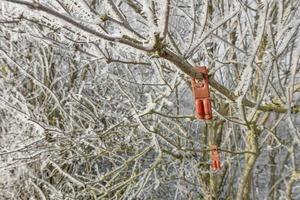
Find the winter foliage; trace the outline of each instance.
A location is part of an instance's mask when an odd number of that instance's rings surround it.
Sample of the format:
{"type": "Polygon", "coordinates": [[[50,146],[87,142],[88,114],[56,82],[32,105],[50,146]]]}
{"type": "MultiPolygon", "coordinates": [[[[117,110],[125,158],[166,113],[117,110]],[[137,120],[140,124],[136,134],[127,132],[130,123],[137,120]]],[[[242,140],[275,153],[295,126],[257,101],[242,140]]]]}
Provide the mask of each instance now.
{"type": "Polygon", "coordinates": [[[215,0],[202,1],[190,0],[0,0],[0,199],[86,200],[101,199],[291,199],[300,199],[300,134],[299,130],[300,120],[300,67],[299,62],[300,50],[300,1],[266,0],[235,0],[231,1],[215,0]],[[194,117],[194,101],[191,90],[191,77],[202,79],[202,75],[194,71],[193,66],[208,65],[214,117],[212,121],[200,121],[194,117]],[[210,149],[213,144],[218,145],[223,167],[218,171],[211,169],[210,149]]]}

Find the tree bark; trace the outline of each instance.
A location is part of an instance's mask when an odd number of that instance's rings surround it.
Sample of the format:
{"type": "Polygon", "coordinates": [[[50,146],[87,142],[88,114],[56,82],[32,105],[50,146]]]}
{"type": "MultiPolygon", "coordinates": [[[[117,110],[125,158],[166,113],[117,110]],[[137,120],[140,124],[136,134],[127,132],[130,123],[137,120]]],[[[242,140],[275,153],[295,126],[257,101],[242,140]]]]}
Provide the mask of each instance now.
{"type": "Polygon", "coordinates": [[[245,166],[244,168],[242,177],[239,183],[237,196],[236,200],[246,200],[250,199],[251,179],[252,170],[255,164],[257,157],[259,151],[257,141],[258,131],[255,126],[256,125],[250,125],[246,138],[246,151],[256,152],[254,153],[256,154],[246,154],[245,157],[245,166]]]}

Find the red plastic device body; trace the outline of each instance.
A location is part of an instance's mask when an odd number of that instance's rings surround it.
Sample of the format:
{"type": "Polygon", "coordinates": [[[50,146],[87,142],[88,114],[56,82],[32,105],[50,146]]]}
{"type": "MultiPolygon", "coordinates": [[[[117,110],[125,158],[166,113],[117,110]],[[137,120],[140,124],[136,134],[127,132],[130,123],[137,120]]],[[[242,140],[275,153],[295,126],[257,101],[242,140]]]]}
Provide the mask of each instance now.
{"type": "Polygon", "coordinates": [[[208,74],[208,69],[204,66],[202,67],[195,67],[195,70],[203,74],[203,79],[204,80],[200,81],[194,78],[192,80],[192,86],[193,94],[195,98],[195,103],[196,117],[199,119],[211,120],[212,119],[212,115],[211,100],[209,91],[208,74]]]}
{"type": "Polygon", "coordinates": [[[217,145],[211,145],[211,166],[213,170],[220,170],[221,168],[221,163],[219,154],[218,150],[217,145]]]}

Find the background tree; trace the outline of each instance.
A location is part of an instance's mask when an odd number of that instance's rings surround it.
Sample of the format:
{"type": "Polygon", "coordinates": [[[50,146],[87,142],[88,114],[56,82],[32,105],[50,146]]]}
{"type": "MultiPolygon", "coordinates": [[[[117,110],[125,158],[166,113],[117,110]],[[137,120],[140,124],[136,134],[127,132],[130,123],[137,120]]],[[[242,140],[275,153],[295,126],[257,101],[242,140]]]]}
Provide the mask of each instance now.
{"type": "Polygon", "coordinates": [[[0,25],[0,124],[1,132],[0,197],[12,199],[296,199],[300,198],[299,185],[299,104],[300,79],[299,74],[299,30],[300,22],[299,1],[236,0],[232,1],[214,0],[203,1],[183,0],[105,0],[3,0],[1,4],[0,25]],[[211,121],[199,121],[194,118],[194,108],[190,82],[192,77],[202,80],[202,75],[196,72],[193,66],[208,65],[215,118],[211,121]],[[223,166],[219,172],[210,169],[210,144],[219,144],[223,166]]]}

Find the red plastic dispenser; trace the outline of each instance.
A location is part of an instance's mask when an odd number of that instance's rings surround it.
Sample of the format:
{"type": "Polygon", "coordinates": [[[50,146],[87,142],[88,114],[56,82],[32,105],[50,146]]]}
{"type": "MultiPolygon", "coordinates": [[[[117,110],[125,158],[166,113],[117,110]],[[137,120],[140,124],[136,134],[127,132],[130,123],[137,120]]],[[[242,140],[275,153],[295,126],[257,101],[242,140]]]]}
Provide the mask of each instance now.
{"type": "Polygon", "coordinates": [[[210,97],[208,79],[208,69],[204,66],[200,67],[195,67],[196,71],[203,74],[203,79],[204,80],[200,81],[194,78],[192,80],[192,86],[193,94],[195,98],[195,102],[196,116],[199,119],[211,120],[212,118],[211,98],[210,97]]]}
{"type": "Polygon", "coordinates": [[[219,154],[217,145],[211,145],[211,166],[213,170],[219,170],[221,169],[221,165],[220,156],[219,154]]]}

